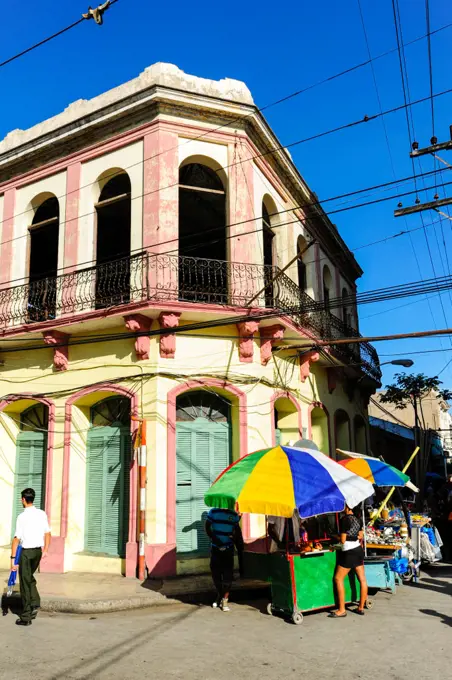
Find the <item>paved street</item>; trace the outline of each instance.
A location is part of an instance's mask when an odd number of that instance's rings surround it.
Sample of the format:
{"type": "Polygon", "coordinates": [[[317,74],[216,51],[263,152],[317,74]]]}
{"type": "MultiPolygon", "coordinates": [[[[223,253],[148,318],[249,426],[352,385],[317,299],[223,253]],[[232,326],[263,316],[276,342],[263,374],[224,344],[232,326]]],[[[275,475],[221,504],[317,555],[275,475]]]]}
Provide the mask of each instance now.
{"type": "Polygon", "coordinates": [[[265,601],[256,601],[234,604],[230,615],[204,606],[180,605],[155,611],[147,610],[100,615],[94,617],[44,613],[30,628],[16,628],[11,613],[0,621],[2,652],[0,659],[0,678],[10,680],[28,677],[38,680],[132,678],[143,672],[149,677],[190,680],[244,678],[261,680],[292,677],[354,679],[370,677],[374,680],[397,680],[414,675],[424,678],[449,677],[452,664],[451,628],[452,624],[452,569],[440,568],[425,575],[420,586],[400,588],[395,597],[381,593],[374,598],[376,607],[363,618],[350,613],[345,620],[329,620],[323,612],[308,616],[300,627],[265,615],[265,601]]]}

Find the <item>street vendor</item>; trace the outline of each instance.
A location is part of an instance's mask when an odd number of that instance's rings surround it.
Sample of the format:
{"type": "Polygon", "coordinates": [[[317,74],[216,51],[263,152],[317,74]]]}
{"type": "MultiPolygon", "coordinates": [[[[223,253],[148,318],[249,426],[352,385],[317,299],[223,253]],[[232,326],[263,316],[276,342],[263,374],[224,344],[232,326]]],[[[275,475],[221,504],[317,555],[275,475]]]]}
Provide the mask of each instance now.
{"type": "Polygon", "coordinates": [[[293,548],[300,543],[300,526],[301,524],[299,514],[296,510],[291,519],[271,515],[267,517],[267,528],[268,534],[271,540],[270,545],[269,552],[274,553],[280,551],[286,551],[287,547],[293,548]]]}
{"type": "Polygon", "coordinates": [[[341,618],[346,617],[344,579],[353,568],[360,583],[360,596],[359,605],[355,612],[360,615],[364,615],[368,591],[367,583],[365,575],[364,558],[364,551],[362,544],[364,534],[362,524],[358,518],[354,515],[353,510],[346,506],[344,513],[340,521],[340,537],[341,549],[337,553],[337,564],[334,579],[338,601],[338,609],[329,614],[329,618],[341,618]]]}

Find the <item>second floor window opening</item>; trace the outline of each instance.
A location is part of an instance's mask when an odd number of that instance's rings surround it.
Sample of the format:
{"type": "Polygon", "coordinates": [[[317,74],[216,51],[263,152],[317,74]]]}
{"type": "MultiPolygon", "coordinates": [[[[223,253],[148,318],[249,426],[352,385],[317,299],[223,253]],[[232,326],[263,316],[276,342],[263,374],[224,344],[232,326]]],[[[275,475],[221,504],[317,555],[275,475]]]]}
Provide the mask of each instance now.
{"type": "Polygon", "coordinates": [[[126,303],[130,301],[130,259],[131,237],[131,184],[129,176],[124,172],[118,169],[108,171],[96,205],[97,225],[96,252],[96,308],[126,303]]]}
{"type": "Polygon", "coordinates": [[[346,288],[342,288],[342,317],[343,321],[346,325],[351,326],[352,324],[352,317],[350,309],[349,300],[349,294],[346,288]]]}
{"type": "Polygon", "coordinates": [[[262,204],[262,226],[263,248],[263,258],[265,270],[264,275],[265,281],[267,285],[265,293],[265,301],[266,307],[270,307],[274,306],[274,290],[273,279],[275,275],[274,266],[274,241],[275,235],[271,225],[271,220],[269,212],[264,202],[262,204]]]}
{"type": "Polygon", "coordinates": [[[332,279],[331,272],[326,264],[323,269],[323,298],[325,309],[329,310],[331,296],[332,286],[332,279]]]}
{"type": "Polygon", "coordinates": [[[29,284],[28,307],[28,320],[33,321],[42,321],[55,318],[56,308],[56,279],[58,267],[59,212],[59,204],[56,196],[50,196],[42,201],[37,207],[31,224],[29,228],[29,284]]]}
{"type": "MultiPolygon", "coordinates": [[[[306,265],[303,260],[303,255],[297,259],[298,284],[299,287],[302,292],[306,292],[307,286],[307,278],[306,265]]],[[[297,252],[299,253],[303,251],[306,247],[306,240],[300,236],[297,241],[297,252]]]]}
{"type": "Polygon", "coordinates": [[[220,173],[220,168],[216,171],[201,162],[192,162],[182,166],[179,171],[179,299],[192,301],[222,303],[228,303],[228,278],[226,227],[226,192],[220,173]]]}

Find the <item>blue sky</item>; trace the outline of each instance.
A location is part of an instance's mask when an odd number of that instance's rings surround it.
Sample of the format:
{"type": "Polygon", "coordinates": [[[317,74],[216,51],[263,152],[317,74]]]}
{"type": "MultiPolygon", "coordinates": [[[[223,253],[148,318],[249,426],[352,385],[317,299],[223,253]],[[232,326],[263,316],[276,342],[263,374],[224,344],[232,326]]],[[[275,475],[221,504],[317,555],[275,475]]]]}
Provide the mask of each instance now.
{"type": "MultiPolygon", "coordinates": [[[[102,28],[88,21],[52,42],[0,69],[3,105],[0,109],[0,139],[11,129],[26,128],[63,110],[71,101],[94,96],[139,74],[146,66],[159,61],[173,62],[188,73],[215,79],[229,77],[246,81],[259,107],[368,59],[357,0],[277,3],[267,1],[216,3],[153,3],[148,0],[119,0],[106,14],[102,28]]],[[[395,179],[381,119],[292,148],[291,153],[301,173],[321,199],[395,179]]],[[[267,119],[284,145],[379,111],[371,68],[367,66],[266,111],[267,119]]],[[[434,276],[422,229],[411,234],[379,245],[358,250],[355,254],[365,273],[358,285],[361,291],[421,279],[413,252],[415,248],[424,279],[434,276]]],[[[73,22],[87,7],[85,0],[62,2],[21,0],[20,19],[14,3],[7,3],[2,11],[2,39],[0,61],[73,22]]],[[[438,295],[430,299],[412,298],[360,307],[361,331],[364,335],[381,335],[446,327],[438,295]]],[[[396,199],[378,205],[345,212],[331,217],[351,249],[422,224],[420,215],[394,219],[396,199]]],[[[415,369],[433,375],[441,370],[452,356],[450,339],[427,339],[377,343],[382,362],[418,350],[442,350],[434,353],[414,355],[415,369]]],[[[372,57],[396,47],[391,0],[361,0],[372,57]]],[[[405,113],[401,111],[385,117],[396,178],[412,175],[405,113]]],[[[375,62],[375,72],[383,109],[401,105],[403,100],[397,52],[375,62]]],[[[427,44],[425,39],[405,48],[412,101],[429,95],[427,44]]],[[[432,36],[433,86],[436,93],[451,87],[452,58],[450,47],[452,27],[432,36]]],[[[452,260],[452,221],[426,228],[436,274],[445,275],[452,260]]],[[[426,34],[425,0],[400,0],[404,43],[426,34]]],[[[432,133],[429,102],[413,107],[414,130],[421,147],[428,144],[432,133]]],[[[439,140],[448,139],[452,94],[435,100],[435,128],[439,140]]],[[[452,22],[452,6],[442,0],[430,0],[432,30],[452,22]]],[[[447,293],[441,296],[448,326],[452,326],[452,296],[447,293]]],[[[452,388],[452,362],[441,376],[447,386],[452,388]]],[[[433,161],[428,157],[420,163],[423,172],[433,169],[433,161]]],[[[390,381],[397,368],[385,367],[384,382],[390,381]]],[[[437,214],[425,212],[424,224],[438,220],[437,214]]],[[[452,153],[442,155],[452,164],[452,153]]],[[[433,191],[420,197],[433,199],[433,191]]],[[[339,205],[327,203],[324,208],[331,209],[339,205]]]]}

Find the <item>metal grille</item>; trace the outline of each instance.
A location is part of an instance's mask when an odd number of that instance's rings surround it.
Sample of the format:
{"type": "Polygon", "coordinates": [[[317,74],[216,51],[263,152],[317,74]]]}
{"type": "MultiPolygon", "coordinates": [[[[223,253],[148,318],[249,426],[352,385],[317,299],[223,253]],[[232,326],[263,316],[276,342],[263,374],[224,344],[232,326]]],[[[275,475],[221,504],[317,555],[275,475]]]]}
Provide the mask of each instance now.
{"type": "MultiPolygon", "coordinates": [[[[265,287],[265,291],[252,302],[254,307],[270,309],[290,315],[299,327],[310,331],[320,338],[332,339],[348,337],[359,337],[359,333],[333,314],[325,310],[323,303],[316,302],[275,266],[228,262],[211,259],[172,255],[162,255],[144,252],[139,254],[84,269],[11,288],[0,290],[0,323],[3,328],[23,324],[31,324],[81,312],[143,301],[167,302],[176,301],[243,307],[265,287]]],[[[364,372],[377,381],[381,378],[378,357],[375,349],[368,343],[333,346],[335,354],[348,363],[361,364],[364,372]]]]}

